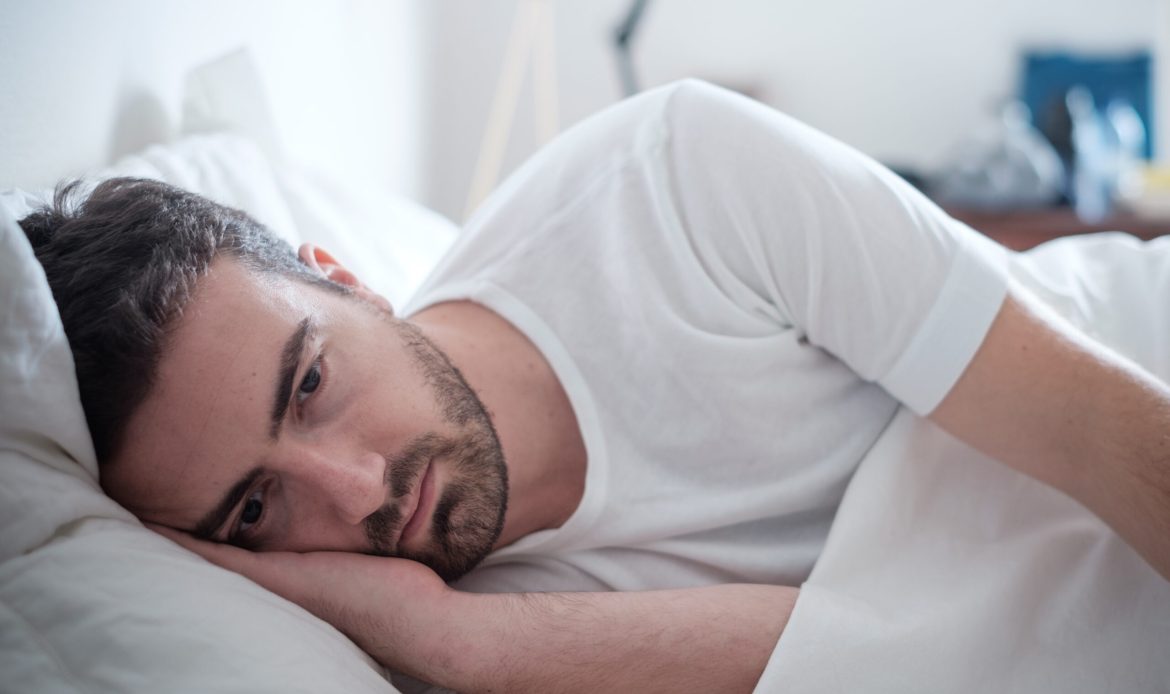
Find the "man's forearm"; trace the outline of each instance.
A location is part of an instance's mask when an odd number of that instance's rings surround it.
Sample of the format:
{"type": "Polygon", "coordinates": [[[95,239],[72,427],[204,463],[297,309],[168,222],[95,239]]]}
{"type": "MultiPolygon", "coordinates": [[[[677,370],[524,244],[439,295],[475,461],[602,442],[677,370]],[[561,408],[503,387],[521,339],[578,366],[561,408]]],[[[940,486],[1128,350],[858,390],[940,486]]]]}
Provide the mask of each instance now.
{"type": "Polygon", "coordinates": [[[609,691],[666,692],[750,692],[760,677],[795,605],[799,589],[775,586],[725,585],[689,589],[620,593],[449,594],[445,636],[436,642],[439,650],[426,659],[430,666],[421,675],[426,679],[461,692],[586,692],[609,691]]]}
{"type": "Polygon", "coordinates": [[[238,572],[333,624],[386,667],[462,692],[750,691],[760,676],[795,605],[798,589],[778,586],[726,585],[687,589],[620,593],[471,594],[451,590],[432,570],[410,560],[331,552],[297,553],[257,553],[200,540],[180,532],[155,526],[157,531],[225,568],[238,572]]]}
{"type": "Polygon", "coordinates": [[[1087,435],[1079,443],[1082,449],[1077,472],[1072,478],[1071,493],[1105,521],[1152,565],[1165,579],[1170,580],[1170,388],[1142,371],[1125,364],[1111,364],[1112,378],[1086,378],[1085,388],[1093,391],[1094,397],[1071,417],[1082,421],[1087,435]]]}
{"type": "Polygon", "coordinates": [[[1170,580],[1170,388],[1127,360],[1081,334],[1024,292],[1016,291],[1008,299],[968,369],[931,418],[953,434],[1019,470],[1068,493],[1103,519],[1160,573],[1170,580]]]}

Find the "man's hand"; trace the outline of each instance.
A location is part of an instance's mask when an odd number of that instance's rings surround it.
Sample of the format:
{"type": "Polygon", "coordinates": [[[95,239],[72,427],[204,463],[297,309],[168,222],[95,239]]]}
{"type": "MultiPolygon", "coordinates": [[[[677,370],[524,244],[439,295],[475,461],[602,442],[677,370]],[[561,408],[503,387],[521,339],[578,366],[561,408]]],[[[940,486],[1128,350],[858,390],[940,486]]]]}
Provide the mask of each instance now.
{"type": "Polygon", "coordinates": [[[479,595],[452,591],[426,566],[407,560],[332,552],[305,553],[256,553],[197,540],[183,533],[156,526],[156,530],[219,565],[242,574],[330,622],[386,667],[461,692],[585,692],[608,691],[669,692],[750,692],[758,680],[795,605],[798,589],[780,586],[726,585],[689,589],[619,593],[558,593],[479,595]]]}

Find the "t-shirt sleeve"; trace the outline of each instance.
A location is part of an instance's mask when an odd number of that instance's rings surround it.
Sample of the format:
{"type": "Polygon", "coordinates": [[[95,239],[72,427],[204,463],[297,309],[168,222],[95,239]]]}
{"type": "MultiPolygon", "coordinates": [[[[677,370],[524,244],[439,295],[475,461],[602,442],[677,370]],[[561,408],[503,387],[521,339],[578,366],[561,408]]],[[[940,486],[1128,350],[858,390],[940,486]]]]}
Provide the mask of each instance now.
{"type": "Polygon", "coordinates": [[[926,415],[939,404],[976,353],[1007,292],[1007,254],[1003,248],[955,220],[896,175],[855,150],[768,107],[711,85],[689,80],[675,89],[663,113],[669,138],[664,153],[668,190],[664,192],[696,254],[706,263],[721,264],[773,310],[776,318],[846,363],[863,378],[877,383],[917,413],[926,415]]]}

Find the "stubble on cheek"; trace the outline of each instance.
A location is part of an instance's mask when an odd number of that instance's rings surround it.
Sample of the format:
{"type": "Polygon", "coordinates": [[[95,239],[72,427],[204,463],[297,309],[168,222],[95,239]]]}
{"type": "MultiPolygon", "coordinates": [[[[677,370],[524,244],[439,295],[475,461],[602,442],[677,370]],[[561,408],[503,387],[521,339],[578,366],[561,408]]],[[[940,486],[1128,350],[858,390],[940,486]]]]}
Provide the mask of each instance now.
{"type": "Polygon", "coordinates": [[[372,553],[409,558],[427,564],[446,580],[458,578],[479,563],[491,550],[502,531],[507,505],[507,470],[499,440],[486,408],[448,357],[414,325],[399,321],[394,324],[402,342],[410,351],[443,418],[457,433],[451,439],[432,432],[417,437],[396,458],[387,457],[387,484],[394,500],[369,516],[364,523],[372,553]],[[428,463],[441,459],[450,467],[452,477],[441,491],[431,518],[431,532],[425,547],[415,553],[402,553],[393,540],[407,521],[403,516],[402,503],[418,485],[428,463]]]}

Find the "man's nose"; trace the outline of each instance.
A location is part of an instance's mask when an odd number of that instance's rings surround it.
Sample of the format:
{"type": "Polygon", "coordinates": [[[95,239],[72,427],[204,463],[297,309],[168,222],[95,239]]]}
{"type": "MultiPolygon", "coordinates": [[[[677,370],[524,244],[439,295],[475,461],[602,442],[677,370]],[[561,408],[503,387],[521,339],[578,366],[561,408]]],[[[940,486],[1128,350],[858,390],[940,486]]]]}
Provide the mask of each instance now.
{"type": "Polygon", "coordinates": [[[383,456],[372,452],[364,452],[359,454],[331,456],[319,463],[314,473],[325,501],[343,522],[353,525],[359,524],[372,513],[382,507],[388,498],[385,480],[386,461],[383,456]]]}

